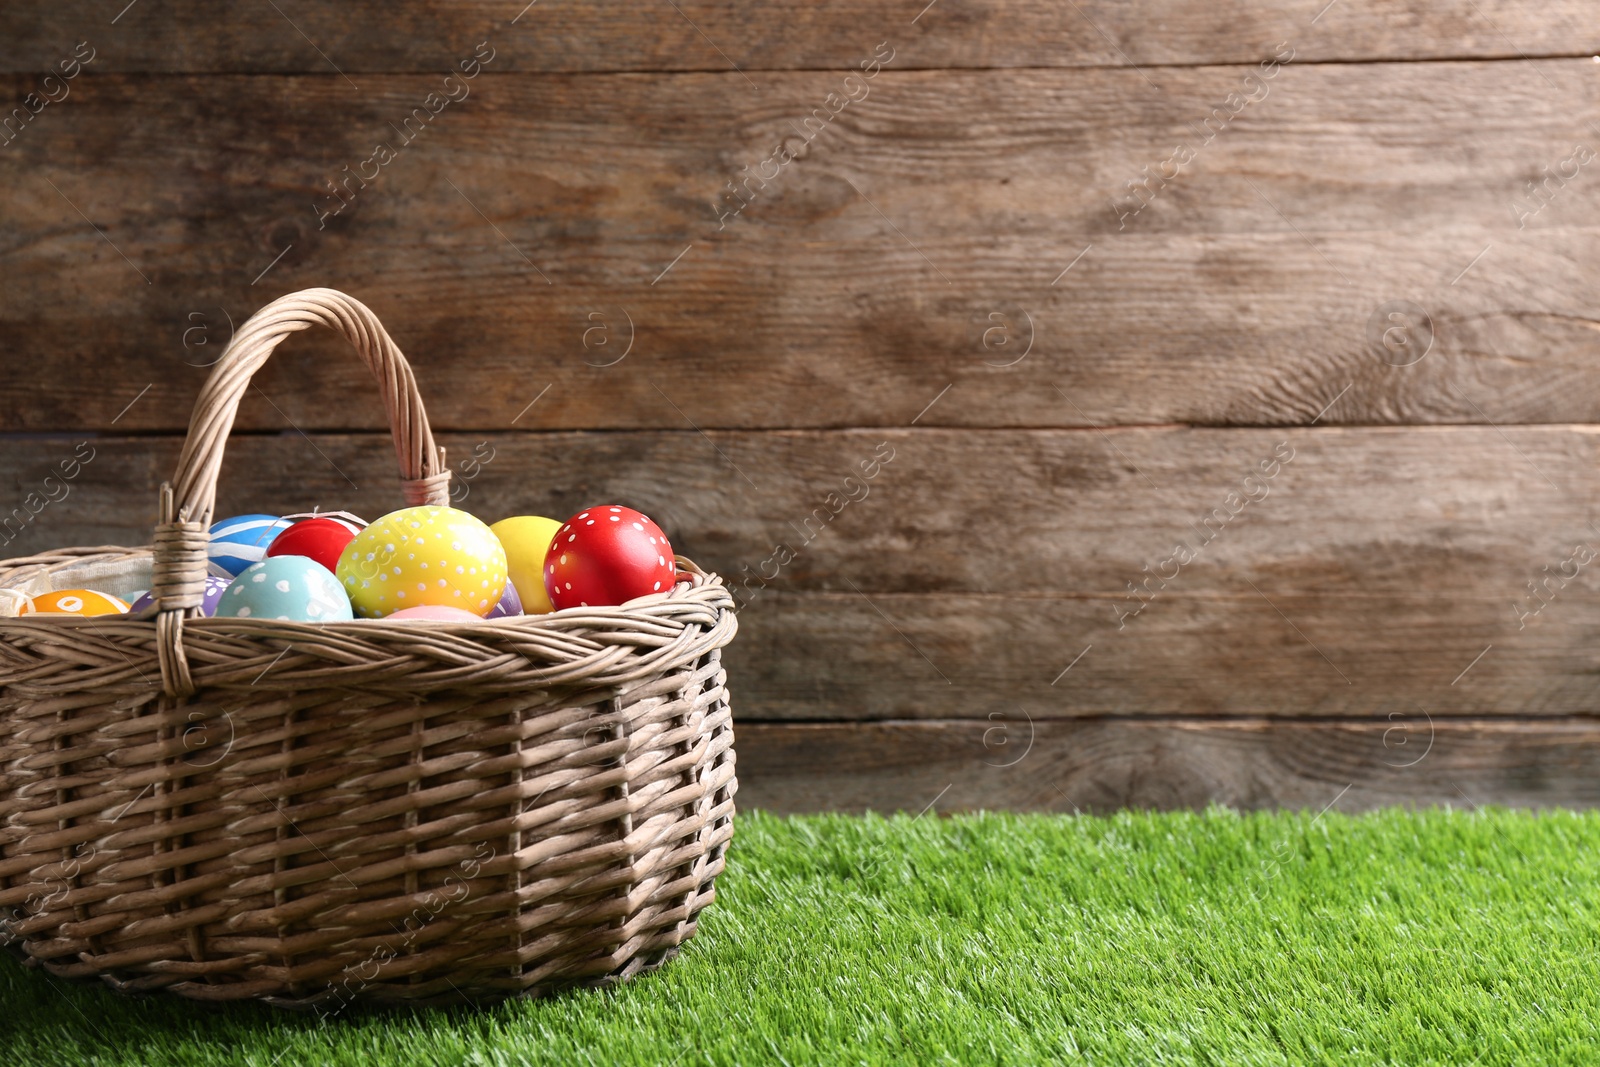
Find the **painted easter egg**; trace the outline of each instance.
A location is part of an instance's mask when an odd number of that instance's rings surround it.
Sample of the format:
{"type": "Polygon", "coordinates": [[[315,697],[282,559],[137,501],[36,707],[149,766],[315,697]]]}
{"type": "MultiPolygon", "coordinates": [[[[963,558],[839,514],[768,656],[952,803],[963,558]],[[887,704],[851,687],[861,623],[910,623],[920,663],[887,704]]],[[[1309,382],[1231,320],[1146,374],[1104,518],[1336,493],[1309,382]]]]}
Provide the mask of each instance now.
{"type": "Polygon", "coordinates": [[[294,513],[283,517],[290,522],[298,522],[302,520],[318,518],[325,518],[337,520],[346,525],[354,532],[358,532],[369,524],[366,520],[348,511],[315,511],[308,513],[294,513]]]}
{"type": "Polygon", "coordinates": [[[428,604],[415,606],[398,610],[386,616],[386,620],[408,620],[474,622],[480,621],[479,616],[463,609],[448,606],[428,604]]]}
{"type": "Polygon", "coordinates": [[[543,614],[554,610],[546,591],[543,576],[545,557],[554,536],[561,525],[558,521],[540,516],[516,516],[501,520],[490,527],[506,551],[508,576],[521,596],[522,612],[526,614],[543,614]]]}
{"type": "Polygon", "coordinates": [[[216,617],[247,618],[308,622],[348,621],[352,618],[351,606],[334,575],[309,557],[284,555],[271,557],[249,566],[230,584],[220,600],[216,617]]]}
{"type": "MultiPolygon", "coordinates": [[[[208,617],[215,615],[218,603],[232,580],[211,575],[207,575],[204,580],[205,584],[202,596],[201,614],[208,617]]],[[[154,603],[153,595],[146,591],[134,601],[129,613],[136,616],[154,603]]]]}
{"type": "Polygon", "coordinates": [[[486,524],[464,511],[442,506],[423,505],[395,511],[375,521],[348,543],[335,571],[358,617],[381,618],[408,607],[427,604],[462,608],[482,618],[501,600],[507,579],[505,550],[486,524]]]}
{"type": "Polygon", "coordinates": [[[485,617],[490,619],[524,614],[520,594],[512,579],[508,578],[506,582],[504,593],[498,602],[485,617]]]}
{"type": "Polygon", "coordinates": [[[581,512],[559,528],[546,556],[544,582],[555,609],[583,606],[618,605],[639,597],[672,589],[676,577],[675,556],[662,530],[648,517],[632,509],[618,506],[599,506],[581,512]]]}
{"type": "Polygon", "coordinates": [[[319,516],[296,522],[278,535],[267,549],[266,556],[299,555],[313,559],[331,572],[336,570],[339,558],[346,547],[362,528],[336,518],[319,516]]]}
{"type": "Polygon", "coordinates": [[[18,614],[71,615],[87,617],[120,614],[126,613],[130,608],[124,601],[114,596],[87,589],[66,589],[52,592],[33,597],[31,605],[25,603],[18,614]]]}
{"type": "Polygon", "coordinates": [[[210,526],[210,543],[207,550],[208,561],[230,575],[236,576],[250,565],[263,559],[276,536],[293,524],[284,519],[264,514],[249,514],[222,520],[210,526]]]}

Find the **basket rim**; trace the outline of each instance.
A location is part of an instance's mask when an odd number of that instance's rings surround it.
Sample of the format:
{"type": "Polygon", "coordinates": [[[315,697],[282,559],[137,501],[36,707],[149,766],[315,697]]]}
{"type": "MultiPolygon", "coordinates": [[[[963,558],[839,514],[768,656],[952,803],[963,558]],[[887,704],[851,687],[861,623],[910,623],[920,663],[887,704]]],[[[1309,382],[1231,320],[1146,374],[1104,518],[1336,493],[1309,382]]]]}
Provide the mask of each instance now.
{"type": "MultiPolygon", "coordinates": [[[[680,576],[671,589],[635,598],[620,605],[600,605],[565,608],[545,613],[462,620],[359,618],[316,622],[282,619],[193,616],[185,619],[184,627],[219,633],[246,633],[287,627],[339,632],[350,626],[352,633],[371,633],[375,627],[398,627],[410,633],[422,629],[469,633],[485,627],[502,628],[564,629],[586,617],[603,626],[641,618],[657,619],[670,613],[652,609],[688,603],[694,592],[720,588],[727,596],[727,604],[715,605],[718,612],[736,613],[738,604],[719,573],[703,570],[691,560],[678,554],[680,576]]],[[[133,547],[106,545],[63,548],[0,561],[0,587],[4,589],[12,574],[35,570],[48,572],[52,567],[99,558],[152,556],[151,545],[133,547]]],[[[154,628],[159,614],[152,606],[139,616],[128,614],[89,616],[62,615],[36,616],[0,616],[0,629],[19,623],[31,629],[36,625],[69,626],[146,623],[154,628]]],[[[703,596],[693,598],[705,606],[703,596]]]]}

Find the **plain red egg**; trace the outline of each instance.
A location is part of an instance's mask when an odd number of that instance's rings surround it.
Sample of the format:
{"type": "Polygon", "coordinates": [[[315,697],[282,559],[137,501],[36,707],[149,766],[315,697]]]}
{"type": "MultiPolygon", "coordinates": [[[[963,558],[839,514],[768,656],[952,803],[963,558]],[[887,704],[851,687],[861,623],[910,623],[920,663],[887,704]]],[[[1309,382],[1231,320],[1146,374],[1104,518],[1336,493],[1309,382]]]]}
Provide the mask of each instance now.
{"type": "Polygon", "coordinates": [[[311,558],[331,572],[336,570],[340,555],[358,531],[350,524],[330,517],[317,517],[296,522],[275,537],[266,551],[267,556],[297,555],[311,558]]]}
{"type": "Polygon", "coordinates": [[[545,584],[553,606],[558,610],[569,607],[614,605],[672,588],[677,569],[673,551],[661,529],[645,515],[630,508],[604,505],[590,508],[572,517],[556,532],[545,559],[545,584]]]}

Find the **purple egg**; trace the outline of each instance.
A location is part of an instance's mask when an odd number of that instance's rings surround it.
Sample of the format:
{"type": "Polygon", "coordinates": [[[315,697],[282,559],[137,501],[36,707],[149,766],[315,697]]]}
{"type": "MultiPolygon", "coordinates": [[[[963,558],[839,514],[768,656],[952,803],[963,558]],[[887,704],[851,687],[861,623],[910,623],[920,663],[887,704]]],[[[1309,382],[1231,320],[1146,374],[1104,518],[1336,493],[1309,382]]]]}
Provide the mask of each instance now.
{"type": "MultiPolygon", "coordinates": [[[[214,616],[221,597],[233,579],[209,575],[204,578],[205,584],[201,611],[204,616],[214,616]]],[[[153,596],[148,592],[141,595],[131,606],[129,615],[136,616],[154,603],[153,596]]]]}
{"type": "Polygon", "coordinates": [[[523,609],[519,594],[509,577],[506,582],[505,590],[501,598],[484,618],[490,619],[523,614],[523,609]]]}

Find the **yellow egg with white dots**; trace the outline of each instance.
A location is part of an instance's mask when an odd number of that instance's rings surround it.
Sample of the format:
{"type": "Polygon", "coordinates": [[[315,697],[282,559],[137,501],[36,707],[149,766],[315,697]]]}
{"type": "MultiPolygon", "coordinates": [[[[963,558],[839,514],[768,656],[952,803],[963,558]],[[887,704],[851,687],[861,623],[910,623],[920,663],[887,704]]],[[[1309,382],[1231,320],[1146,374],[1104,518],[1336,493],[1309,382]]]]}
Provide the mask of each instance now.
{"type": "Polygon", "coordinates": [[[346,546],[339,559],[336,574],[358,618],[381,618],[404,608],[431,605],[459,608],[483,618],[502,597],[508,575],[505,551],[489,527],[469,513],[448,507],[423,505],[392,512],[369,525],[346,546]]]}

